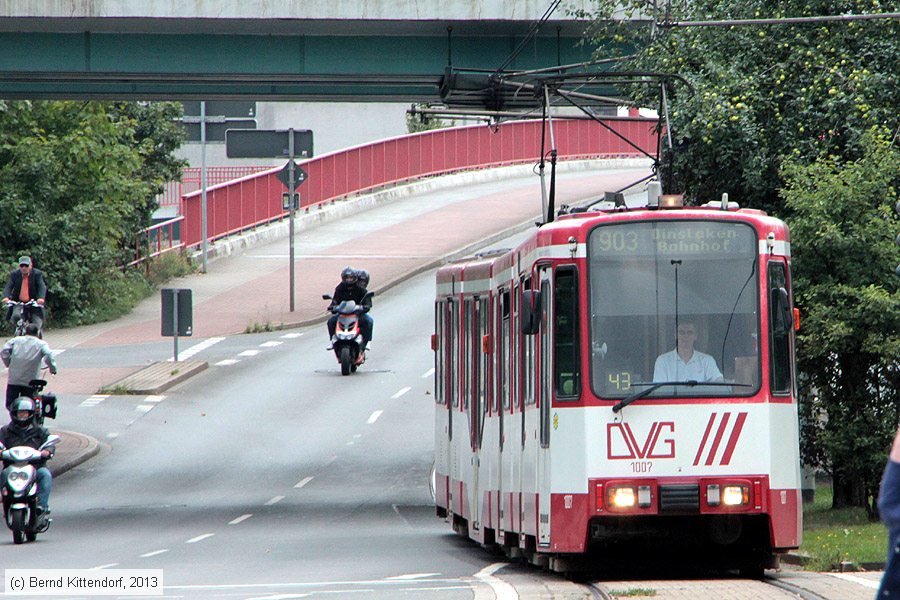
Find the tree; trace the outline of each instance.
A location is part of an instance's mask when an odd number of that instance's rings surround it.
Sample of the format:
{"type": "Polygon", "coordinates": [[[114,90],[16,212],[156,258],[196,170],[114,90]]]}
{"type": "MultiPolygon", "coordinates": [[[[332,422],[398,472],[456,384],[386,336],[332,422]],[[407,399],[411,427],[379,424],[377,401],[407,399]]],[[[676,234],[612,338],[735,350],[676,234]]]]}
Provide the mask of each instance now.
{"type": "Polygon", "coordinates": [[[893,210],[900,184],[900,152],[888,137],[871,132],[862,138],[868,148],[862,158],[852,162],[826,157],[809,166],[790,161],[783,169],[788,182],[782,194],[793,215],[791,220],[795,299],[803,315],[803,326],[798,336],[797,366],[803,374],[804,454],[828,469],[833,476],[834,506],[865,506],[873,518],[877,515],[875,501],[886,455],[898,421],[900,369],[895,357],[900,356],[900,289],[893,268],[900,253],[892,238],[900,222],[893,210]]]}
{"type": "MultiPolygon", "coordinates": [[[[680,0],[658,5],[658,15],[643,0],[599,0],[596,15],[597,35],[620,44],[611,51],[625,57],[619,69],[670,73],[686,80],[688,85],[675,81],[666,88],[674,152],[672,163],[674,189],[694,200],[715,199],[724,191],[744,206],[760,208],[787,220],[792,229],[793,275],[797,304],[805,315],[798,341],[798,364],[808,401],[804,403],[802,452],[806,463],[827,467],[834,476],[834,506],[866,506],[874,516],[873,500],[897,418],[898,294],[892,271],[897,263],[896,222],[888,198],[896,199],[899,114],[895,105],[900,71],[900,23],[897,19],[719,27],[667,27],[663,22],[799,17],[888,12],[879,0],[680,0]]],[[[659,89],[644,86],[628,89],[640,105],[657,106],[659,89]]]]}
{"type": "MultiPolygon", "coordinates": [[[[642,0],[599,0],[596,34],[620,43],[611,50],[616,55],[634,55],[622,63],[620,69],[672,73],[683,77],[691,87],[675,82],[667,91],[675,152],[674,161],[675,191],[684,191],[689,198],[717,198],[723,191],[742,204],[782,215],[784,206],[777,193],[783,182],[779,167],[786,158],[810,164],[820,157],[835,155],[852,160],[863,155],[862,134],[876,124],[895,132],[900,124],[900,114],[896,109],[896,92],[900,78],[900,20],[885,20],[721,27],[654,27],[625,20],[609,21],[621,4],[626,16],[636,17],[649,6],[642,0]]],[[[682,21],[708,21],[716,19],[750,19],[887,12],[878,0],[676,0],[658,4],[661,13],[644,17],[682,21]]],[[[629,90],[642,105],[657,107],[659,89],[643,87],[629,90]]]]}
{"type": "Polygon", "coordinates": [[[122,271],[130,258],[136,231],[150,224],[154,197],[180,164],[171,154],[178,136],[171,107],[99,102],[19,101],[0,103],[0,264],[13,266],[18,255],[29,254],[48,275],[48,304],[54,323],[88,322],[104,317],[103,308],[122,293],[123,284],[134,275],[122,271]]]}

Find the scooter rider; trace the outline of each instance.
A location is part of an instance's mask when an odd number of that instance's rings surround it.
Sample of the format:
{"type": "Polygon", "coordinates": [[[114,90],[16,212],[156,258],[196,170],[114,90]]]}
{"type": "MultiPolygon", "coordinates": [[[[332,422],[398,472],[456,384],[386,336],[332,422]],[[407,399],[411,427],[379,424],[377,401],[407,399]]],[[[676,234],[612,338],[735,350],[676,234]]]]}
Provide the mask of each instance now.
{"type": "MultiPolygon", "coordinates": [[[[341,271],[341,282],[335,289],[328,310],[330,311],[335,307],[345,301],[352,300],[358,305],[363,305],[363,300],[366,294],[366,290],[358,285],[358,272],[354,269],[348,266],[341,271]]],[[[330,317],[327,324],[330,341],[335,334],[338,318],[336,314],[330,317]]],[[[363,336],[363,348],[365,348],[371,334],[371,328],[369,327],[368,336],[364,326],[365,320],[360,318],[360,329],[363,336]]],[[[364,318],[364,314],[359,316],[364,318]]]]}
{"type": "MultiPolygon", "coordinates": [[[[32,398],[21,396],[13,401],[9,408],[11,422],[0,429],[0,440],[7,449],[17,446],[26,446],[38,449],[48,439],[49,433],[45,427],[36,424],[35,413],[35,404],[32,398]]],[[[45,463],[52,455],[52,449],[45,449],[41,451],[43,459],[34,465],[37,469],[36,474],[39,517],[45,520],[50,516],[49,499],[52,487],[52,476],[45,463]]]]}

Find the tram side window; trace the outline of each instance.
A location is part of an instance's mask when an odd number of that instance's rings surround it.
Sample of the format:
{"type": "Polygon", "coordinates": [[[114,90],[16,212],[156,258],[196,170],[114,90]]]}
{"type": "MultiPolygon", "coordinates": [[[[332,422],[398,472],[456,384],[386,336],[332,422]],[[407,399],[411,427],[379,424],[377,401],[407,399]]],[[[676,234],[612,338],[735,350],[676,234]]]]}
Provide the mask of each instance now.
{"type": "Polygon", "coordinates": [[[463,369],[463,409],[468,409],[473,395],[473,374],[474,370],[473,361],[473,340],[475,321],[475,302],[471,299],[464,300],[463,313],[463,341],[464,359],[462,363],[463,369]]]}
{"type": "Polygon", "coordinates": [[[506,410],[510,409],[510,382],[511,370],[509,362],[509,352],[507,345],[509,340],[511,323],[510,318],[510,292],[507,290],[501,292],[500,296],[501,308],[501,324],[499,330],[499,338],[497,346],[499,366],[497,391],[498,403],[502,402],[502,408],[506,410]]]}
{"type": "Polygon", "coordinates": [[[448,339],[447,343],[448,347],[448,356],[445,356],[448,367],[448,396],[451,400],[454,407],[459,407],[458,380],[459,340],[459,304],[452,300],[449,303],[449,318],[448,339]]]}
{"type": "Polygon", "coordinates": [[[446,404],[445,387],[446,368],[446,325],[446,305],[444,301],[435,302],[435,318],[434,329],[437,340],[437,346],[434,350],[435,388],[435,401],[437,405],[442,405],[446,404]]]}
{"type": "Polygon", "coordinates": [[[786,266],[782,263],[770,263],[768,270],[769,312],[771,346],[770,361],[771,391],[776,394],[786,394],[791,392],[791,370],[790,337],[792,328],[789,297],[787,293],[786,274],[786,266]]]}
{"type": "MultiPolygon", "coordinates": [[[[534,405],[536,401],[534,383],[535,385],[535,362],[536,364],[535,342],[536,336],[532,335],[523,335],[519,334],[518,337],[520,341],[520,362],[521,388],[522,402],[524,406],[534,405]]],[[[523,281],[520,289],[523,291],[531,289],[531,282],[530,278],[523,281]]],[[[520,308],[519,314],[520,316],[524,313],[520,308]]],[[[520,302],[522,301],[522,297],[520,293],[520,302]]]]}
{"type": "Polygon", "coordinates": [[[577,270],[573,267],[562,267],[556,270],[554,285],[554,379],[556,395],[561,398],[577,398],[580,393],[581,384],[579,338],[577,270]]]}

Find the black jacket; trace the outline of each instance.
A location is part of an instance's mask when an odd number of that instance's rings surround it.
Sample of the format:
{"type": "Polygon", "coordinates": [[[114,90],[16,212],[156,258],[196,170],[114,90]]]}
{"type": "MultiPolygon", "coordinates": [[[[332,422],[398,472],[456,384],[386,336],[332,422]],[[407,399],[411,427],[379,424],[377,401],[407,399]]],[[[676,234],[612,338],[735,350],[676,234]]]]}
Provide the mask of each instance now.
{"type": "MultiPolygon", "coordinates": [[[[44,427],[36,425],[32,425],[27,428],[23,428],[12,422],[0,429],[0,440],[7,449],[16,446],[28,446],[37,449],[48,439],[49,431],[44,427]]],[[[39,468],[46,465],[46,459],[33,463],[35,467],[39,468]]]]}
{"type": "Polygon", "coordinates": [[[361,305],[366,292],[364,288],[359,287],[356,283],[348,284],[341,282],[335,289],[331,303],[331,307],[337,306],[342,302],[349,300],[353,300],[357,305],[361,305]]]}
{"type": "MultiPolygon", "coordinates": [[[[46,299],[47,287],[45,281],[43,272],[35,268],[32,268],[29,277],[29,294],[31,300],[46,299]]],[[[20,269],[16,269],[9,274],[8,281],[4,290],[3,297],[9,298],[15,301],[21,301],[19,297],[22,281],[22,273],[20,269]]]]}

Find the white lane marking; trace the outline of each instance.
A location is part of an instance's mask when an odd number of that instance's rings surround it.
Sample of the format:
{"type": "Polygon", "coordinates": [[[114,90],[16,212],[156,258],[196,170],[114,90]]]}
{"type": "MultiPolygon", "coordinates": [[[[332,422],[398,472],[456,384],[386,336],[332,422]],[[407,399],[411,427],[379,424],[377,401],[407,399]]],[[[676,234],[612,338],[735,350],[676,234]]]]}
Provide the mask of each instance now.
{"type": "Polygon", "coordinates": [[[259,350],[253,349],[249,349],[251,350],[246,350],[238,354],[238,356],[244,356],[248,357],[253,356],[259,354],[259,350]]]}
{"type": "Polygon", "coordinates": [[[205,533],[190,539],[185,542],[187,544],[193,544],[213,536],[214,535],[216,534],[213,533],[205,533]]]}
{"type": "Polygon", "coordinates": [[[268,341],[260,344],[259,346],[262,347],[275,347],[280,345],[284,342],[273,340],[272,341],[268,341]]]}
{"type": "Polygon", "coordinates": [[[493,576],[493,573],[506,566],[509,563],[495,563],[484,568],[474,575],[474,578],[487,584],[491,587],[497,600],[517,600],[519,597],[515,589],[508,583],[493,576]]]}
{"type": "Polygon", "coordinates": [[[390,399],[397,399],[407,393],[411,390],[411,387],[404,387],[393,395],[390,399]]]}
{"type": "MultiPolygon", "coordinates": [[[[202,351],[226,339],[225,337],[213,337],[205,340],[184,350],[179,352],[179,361],[185,360],[202,351]]],[[[166,362],[173,362],[174,357],[169,357],[166,362]]]]}
{"type": "Polygon", "coordinates": [[[279,502],[284,499],[284,496],[275,496],[269,500],[263,505],[268,506],[270,506],[275,504],[279,502]]]}
{"type": "Polygon", "coordinates": [[[169,551],[169,549],[162,549],[155,551],[151,552],[140,555],[141,558],[155,556],[169,551]]]}
{"type": "Polygon", "coordinates": [[[421,378],[427,378],[433,375],[435,371],[435,369],[433,368],[431,368],[422,375],[421,378]]]}
{"type": "Polygon", "coordinates": [[[117,566],[121,563],[109,563],[107,564],[101,565],[87,569],[90,570],[103,570],[101,569],[117,566]]]}
{"type": "Polygon", "coordinates": [[[144,400],[145,402],[158,403],[165,399],[165,395],[149,395],[151,396],[147,396],[144,400]]]}
{"type": "Polygon", "coordinates": [[[51,352],[53,355],[55,357],[65,352],[67,350],[65,349],[61,349],[57,350],[51,350],[51,352]]]}
{"type": "Polygon", "coordinates": [[[416,580],[434,576],[441,574],[436,572],[434,573],[419,573],[402,575],[390,577],[387,577],[386,580],[402,581],[409,580],[416,580]]]}
{"type": "Polygon", "coordinates": [[[96,394],[85,399],[79,406],[83,406],[90,407],[95,406],[110,397],[110,395],[96,394]]]}
{"type": "Polygon", "coordinates": [[[136,410],[140,412],[146,413],[153,409],[155,405],[139,405],[135,407],[135,411],[136,410]]]}
{"type": "Polygon", "coordinates": [[[302,336],[304,334],[302,333],[288,333],[281,336],[279,337],[286,339],[295,339],[302,336]]]}
{"type": "Polygon", "coordinates": [[[298,489],[303,487],[311,481],[314,477],[315,476],[308,476],[303,479],[296,484],[295,483],[294,488],[298,489]]]}
{"type": "Polygon", "coordinates": [[[308,597],[310,594],[274,594],[276,595],[262,596],[258,596],[245,599],[247,600],[288,600],[308,597]]]}
{"type": "Polygon", "coordinates": [[[858,584],[871,589],[878,589],[880,585],[880,580],[871,580],[848,574],[844,573],[834,573],[828,572],[824,574],[850,582],[858,584]]]}
{"type": "Polygon", "coordinates": [[[234,359],[224,359],[214,364],[217,366],[227,366],[235,364],[241,361],[234,359]]]}
{"type": "Polygon", "coordinates": [[[107,438],[113,439],[118,437],[119,435],[119,433],[115,432],[110,432],[107,434],[107,438]]]}
{"type": "Polygon", "coordinates": [[[367,424],[374,424],[383,412],[383,410],[377,410],[372,413],[367,421],[367,424]]]}
{"type": "Polygon", "coordinates": [[[227,524],[231,525],[235,525],[240,523],[248,519],[253,516],[252,513],[247,513],[249,514],[244,514],[234,519],[227,524]]]}

